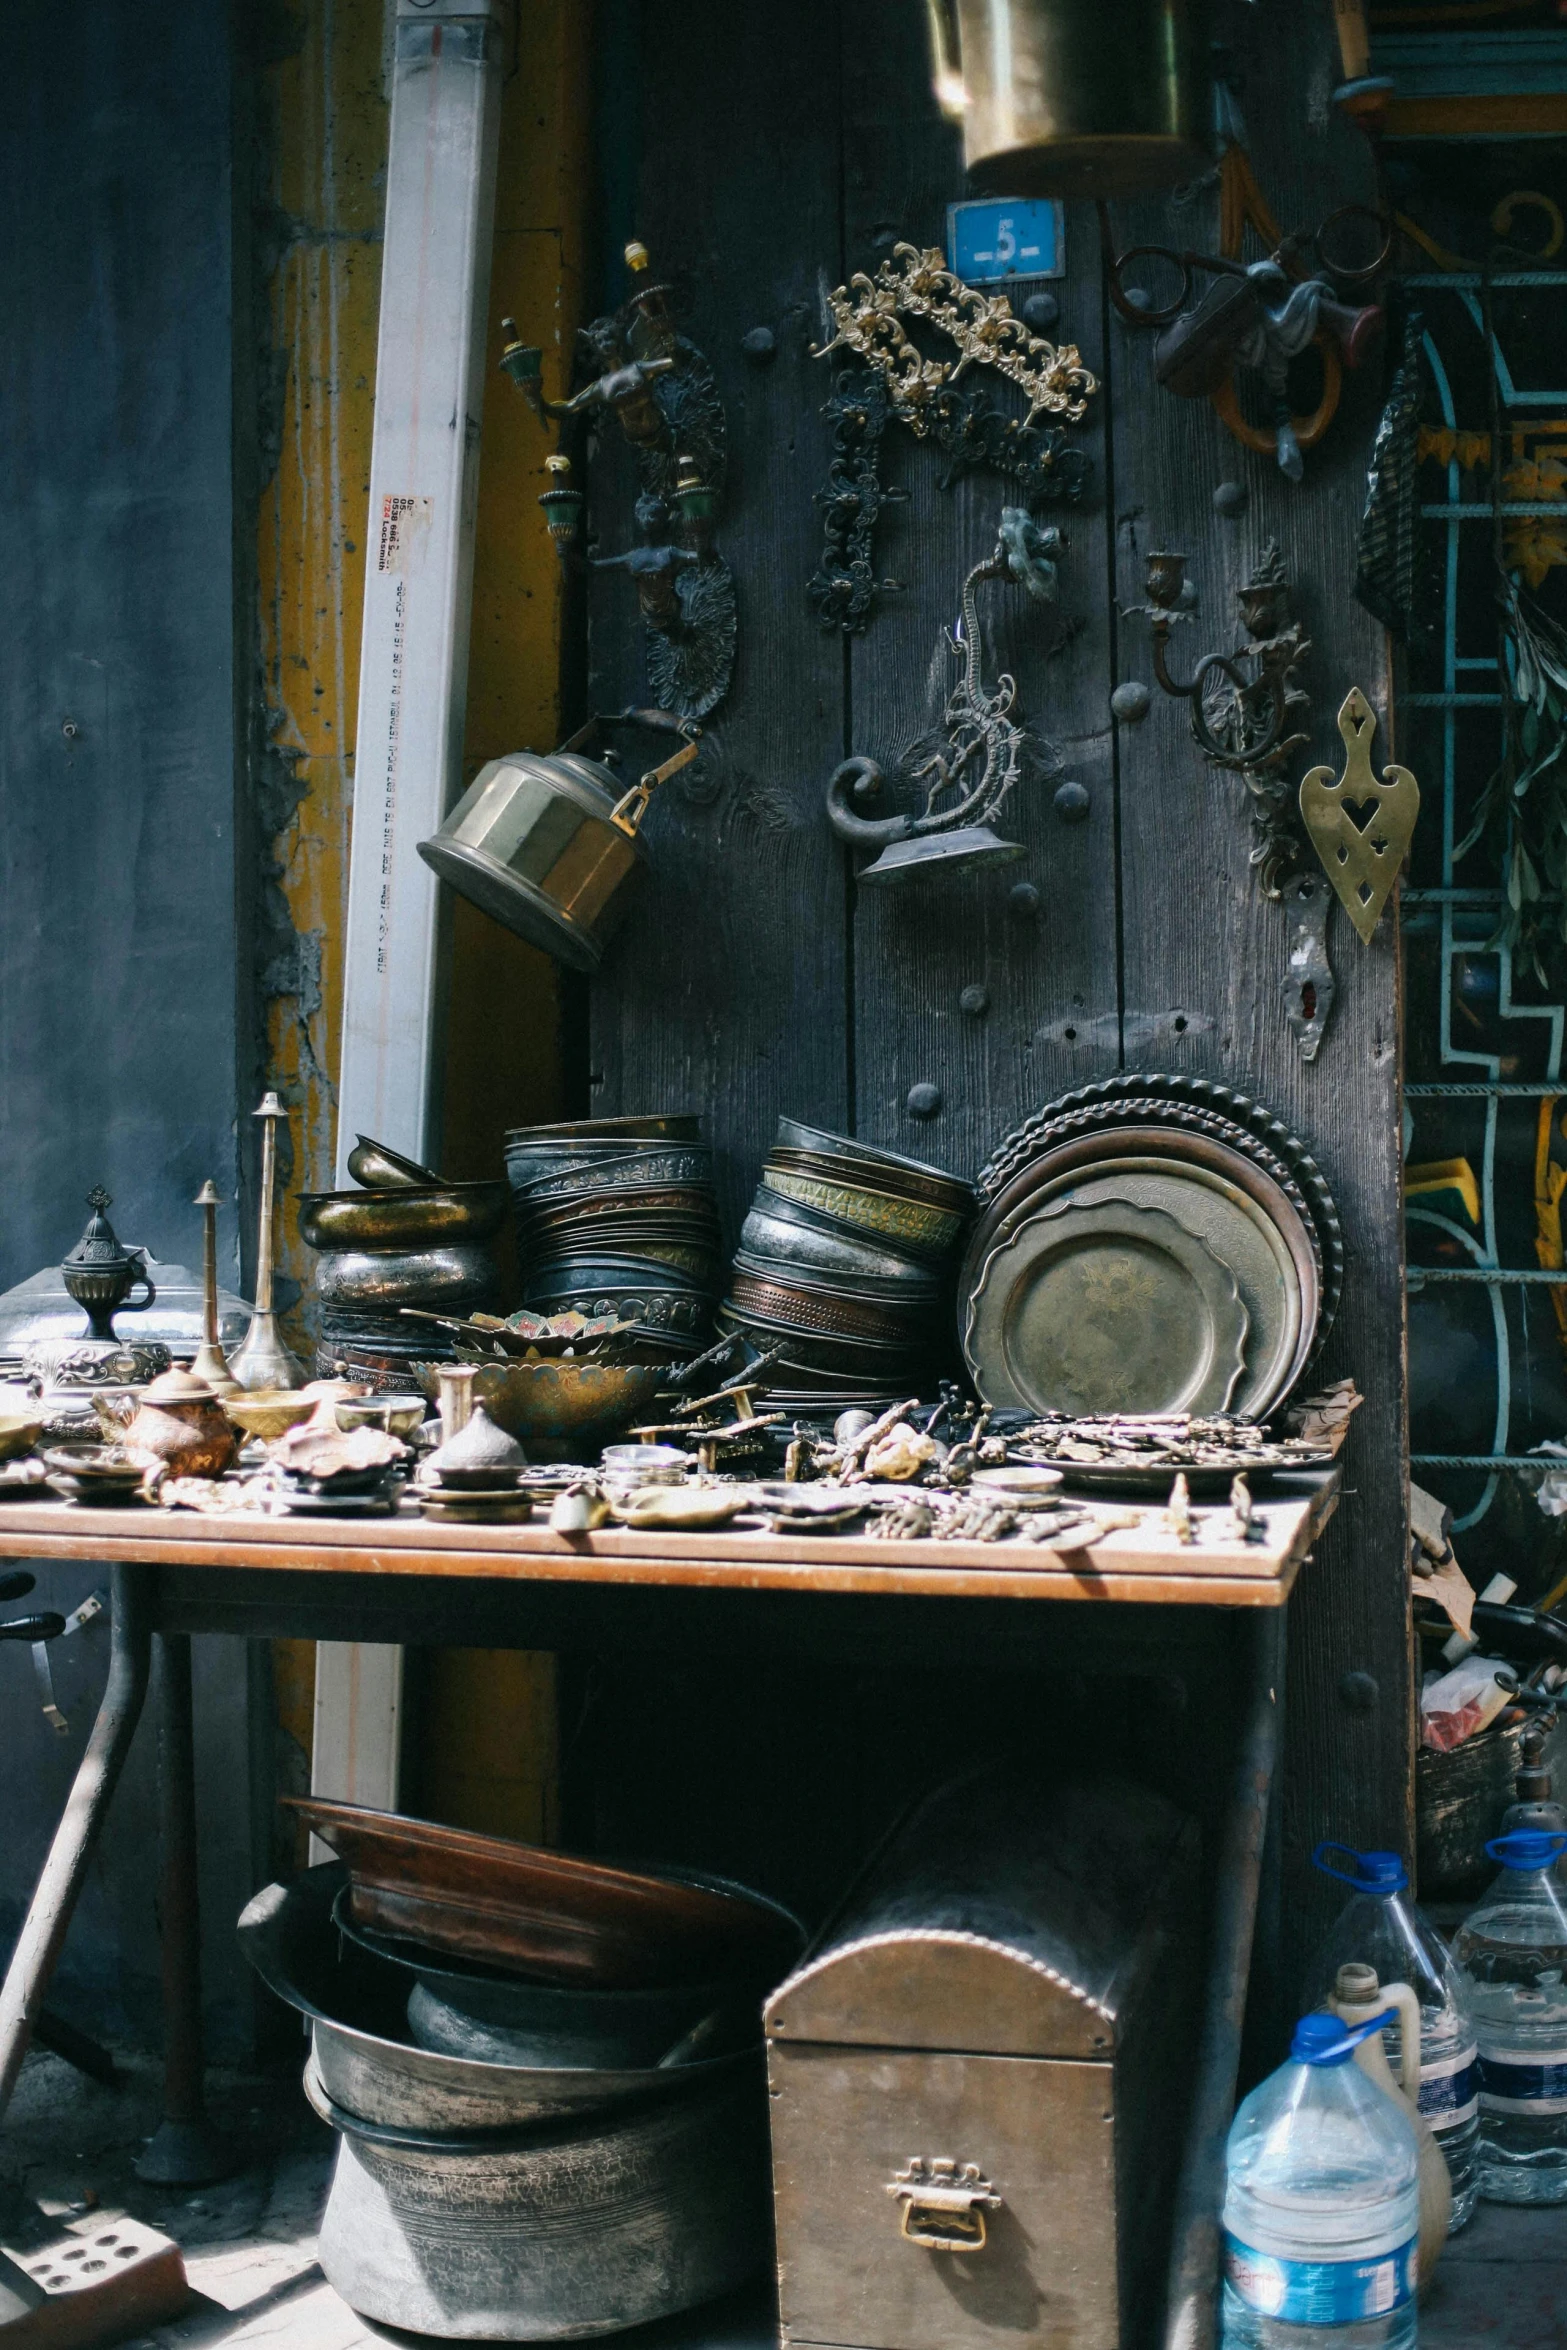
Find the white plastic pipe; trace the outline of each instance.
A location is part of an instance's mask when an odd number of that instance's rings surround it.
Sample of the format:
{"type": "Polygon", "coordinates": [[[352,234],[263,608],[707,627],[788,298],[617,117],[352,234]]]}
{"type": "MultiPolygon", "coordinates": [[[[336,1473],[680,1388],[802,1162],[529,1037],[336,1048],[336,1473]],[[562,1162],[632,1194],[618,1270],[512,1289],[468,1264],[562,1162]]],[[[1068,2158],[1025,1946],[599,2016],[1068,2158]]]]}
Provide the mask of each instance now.
{"type": "MultiPolygon", "coordinates": [[[[336,1179],[347,1184],[346,1156],[363,1132],[422,1162],[439,1150],[433,1117],[436,1025],[440,1015],[437,881],[416,846],[438,828],[461,783],[485,343],[498,147],[503,0],[396,0],[390,122],[347,921],[336,1179]]],[[[318,1643],[312,1782],[314,1792],[391,1810],[398,1800],[403,1654],[398,1647],[318,1643]]]]}
{"type": "Polygon", "coordinates": [[[346,1155],[362,1131],[423,1162],[437,1142],[431,1130],[433,1043],[438,1008],[437,878],[417,855],[417,842],[437,830],[461,780],[474,530],[498,138],[503,0],[397,0],[345,956],[345,988],[337,1141],[338,1182],[347,1182],[346,1155]]]}

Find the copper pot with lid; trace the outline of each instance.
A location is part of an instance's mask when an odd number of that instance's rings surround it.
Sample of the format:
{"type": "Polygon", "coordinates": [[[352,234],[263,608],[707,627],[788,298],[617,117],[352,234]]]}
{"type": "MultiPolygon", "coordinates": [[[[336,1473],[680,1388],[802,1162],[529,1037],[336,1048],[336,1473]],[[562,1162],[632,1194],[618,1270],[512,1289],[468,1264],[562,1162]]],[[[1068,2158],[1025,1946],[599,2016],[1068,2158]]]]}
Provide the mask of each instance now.
{"type": "Polygon", "coordinates": [[[550,757],[527,751],[504,755],[486,764],[432,839],[419,843],[419,853],[450,886],[503,925],[573,968],[595,971],[625,907],[628,884],[644,856],[639,829],[654,789],[695,757],[701,729],[664,711],[638,709],[614,719],[594,718],[550,757]],[[606,760],[587,756],[581,746],[604,724],[640,723],[682,736],[681,748],[625,791],[606,760]]]}

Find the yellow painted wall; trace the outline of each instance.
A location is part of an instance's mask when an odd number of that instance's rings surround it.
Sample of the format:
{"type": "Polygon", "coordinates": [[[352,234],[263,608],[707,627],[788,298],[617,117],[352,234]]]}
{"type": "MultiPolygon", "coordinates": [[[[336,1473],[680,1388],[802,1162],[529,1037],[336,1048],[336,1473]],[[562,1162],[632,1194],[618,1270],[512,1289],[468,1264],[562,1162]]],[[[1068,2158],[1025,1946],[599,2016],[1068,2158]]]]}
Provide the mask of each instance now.
{"type": "MultiPolygon", "coordinates": [[[[263,370],[265,422],[278,448],[257,517],[261,682],[275,783],[299,799],[274,845],[278,884],[305,952],[273,968],[267,1076],[290,1106],[291,1193],[330,1186],[335,1154],[335,1101],[380,267],[381,185],[388,130],[383,0],[295,0],[283,53],[265,66],[261,108],[266,180],[262,227],[276,239],[268,296],[271,368],[263,370]]],[[[511,312],[546,353],[546,387],[563,390],[582,295],[589,10],[580,0],[527,0],[507,56],[490,314],[492,361],[501,350],[500,315],[511,312]]],[[[537,507],[548,443],[532,410],[492,368],[485,387],[465,778],[498,752],[557,740],[562,608],[558,567],[537,507]]],[[[504,1128],[559,1113],[558,984],[553,964],[462,903],[454,908],[442,1164],[456,1178],[499,1174],[504,1128]]],[[[420,1782],[425,1808],[454,1822],[533,1836],[552,1833],[556,1802],[556,1733],[553,1659],[451,1650],[431,1659],[420,1782]]],[[[280,1725],[309,1750],[314,1651],[280,1643],[275,1681],[280,1725]]],[[[311,1262],[286,1204],[278,1240],[282,1269],[307,1289],[311,1262]]],[[[308,1305],[289,1324],[301,1352],[310,1344],[308,1305]]]]}

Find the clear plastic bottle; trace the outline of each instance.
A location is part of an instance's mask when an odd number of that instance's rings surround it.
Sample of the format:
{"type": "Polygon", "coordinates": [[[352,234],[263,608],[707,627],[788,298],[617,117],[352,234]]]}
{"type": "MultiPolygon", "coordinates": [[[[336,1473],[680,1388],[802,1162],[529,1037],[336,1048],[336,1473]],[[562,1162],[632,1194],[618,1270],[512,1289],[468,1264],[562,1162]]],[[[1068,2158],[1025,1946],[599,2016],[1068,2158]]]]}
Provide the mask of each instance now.
{"type": "Polygon", "coordinates": [[[1535,2204],[1567,2203],[1567,1890],[1554,1866],[1567,1849],[1567,1834],[1516,1829],[1486,1846],[1502,1873],[1457,1932],[1453,1950],[1466,1979],[1479,2042],[1480,2114],[1480,2193],[1489,2201],[1535,2204]]]}
{"type": "Polygon", "coordinates": [[[1353,2028],[1320,2012],[1303,2017],[1292,2040],[1291,2059],[1242,2102],[1228,2137],[1221,2350],[1416,2350],[1417,2326],[1415,2297],[1419,2219],[1418,2154],[1414,2127],[1405,2112],[1349,2060],[1357,2043],[1382,2027],[1382,2015],[1353,2028]]]}
{"type": "MultiPolygon", "coordinates": [[[[1384,1985],[1404,1981],[1413,1989],[1421,2005],[1420,2109],[1447,2162],[1453,2193],[1451,2232],[1461,2228],[1472,2216],[1479,2193],[1478,2147],[1479,2127],[1477,2044],[1467,1985],[1446,1944],[1407,1895],[1408,1877],[1400,1856],[1388,1851],[1363,1852],[1326,1842],[1313,1853],[1314,1866],[1354,1888],[1353,1893],[1312,1962],[1305,1987],[1307,1999],[1317,2005],[1331,1998],[1339,1968],[1348,1962],[1370,1965],[1384,1985]]],[[[1390,2064],[1399,2069],[1397,2031],[1385,2035],[1390,2064]]]]}

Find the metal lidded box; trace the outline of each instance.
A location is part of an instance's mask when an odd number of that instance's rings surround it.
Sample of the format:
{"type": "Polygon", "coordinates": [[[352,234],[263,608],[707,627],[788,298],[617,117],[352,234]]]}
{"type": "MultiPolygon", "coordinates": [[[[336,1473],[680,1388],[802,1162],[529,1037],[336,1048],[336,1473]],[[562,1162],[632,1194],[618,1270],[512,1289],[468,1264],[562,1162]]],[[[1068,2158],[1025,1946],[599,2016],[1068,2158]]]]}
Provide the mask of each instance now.
{"type": "Polygon", "coordinates": [[[1172,1803],[1124,1777],[1049,1783],[996,1766],[944,1788],[916,1807],[873,1859],[801,1965],[765,2008],[782,2343],[860,2350],[1014,2350],[1020,2342],[1048,2343],[1051,2350],[1133,2350],[1152,2335],[1165,2270],[1171,2198],[1197,2041],[1201,1926],[1197,1829],[1172,1803]]]}

